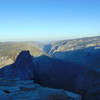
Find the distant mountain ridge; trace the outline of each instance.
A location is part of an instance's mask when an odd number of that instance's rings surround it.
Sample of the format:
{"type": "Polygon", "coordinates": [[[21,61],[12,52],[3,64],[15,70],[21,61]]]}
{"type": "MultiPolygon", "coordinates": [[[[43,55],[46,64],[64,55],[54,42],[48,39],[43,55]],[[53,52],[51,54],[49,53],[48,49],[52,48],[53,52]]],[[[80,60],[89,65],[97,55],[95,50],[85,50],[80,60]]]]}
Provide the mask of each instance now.
{"type": "Polygon", "coordinates": [[[98,37],[90,37],[77,39],[67,40],[57,41],[50,44],[44,46],[44,51],[48,53],[51,56],[55,58],[60,59],[64,61],[68,61],[72,63],[75,63],[83,65],[81,66],[92,67],[100,67],[99,64],[100,66],[100,60],[99,62],[100,56],[99,57],[100,53],[100,36],[96,36],[98,37]]]}
{"type": "Polygon", "coordinates": [[[51,43],[44,46],[44,51],[48,52],[48,53],[52,55],[53,53],[61,51],[59,52],[63,51],[61,52],[66,51],[71,51],[81,49],[95,46],[95,47],[99,48],[100,46],[100,36],[95,36],[97,37],[89,37],[76,39],[64,40],[53,42],[51,42],[51,43]],[[46,47],[48,50],[46,51],[46,47]]]}

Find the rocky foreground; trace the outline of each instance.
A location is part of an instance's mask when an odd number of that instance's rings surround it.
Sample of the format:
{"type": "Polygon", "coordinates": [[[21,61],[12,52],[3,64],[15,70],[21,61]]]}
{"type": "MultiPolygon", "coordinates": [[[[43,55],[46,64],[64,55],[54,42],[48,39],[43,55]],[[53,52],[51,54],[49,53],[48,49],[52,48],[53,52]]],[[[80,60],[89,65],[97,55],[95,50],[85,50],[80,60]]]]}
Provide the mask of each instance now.
{"type": "Polygon", "coordinates": [[[75,64],[74,64],[67,62],[67,63],[60,60],[51,58],[47,56],[42,56],[35,58],[32,56],[31,55],[29,51],[22,51],[17,57],[14,63],[10,65],[4,67],[0,69],[0,79],[1,77],[0,84],[0,100],[44,100],[100,100],[100,73],[93,69],[91,69],[75,64]],[[82,98],[83,99],[80,99],[80,95],[76,96],[76,94],[80,94],[82,98]],[[71,94],[70,92],[66,92],[66,91],[69,91],[74,92],[71,94]],[[48,87],[50,88],[44,88],[43,86],[48,87]],[[51,88],[57,88],[55,89],[49,89],[51,88]],[[39,84],[42,86],[36,85],[38,84],[39,84]],[[65,89],[63,90],[58,90],[60,89],[65,89]],[[75,96],[73,93],[76,93],[75,96]],[[37,83],[37,84],[33,84],[35,83],[33,82],[37,83]],[[28,80],[33,80],[31,81],[28,80]]]}
{"type": "Polygon", "coordinates": [[[24,80],[26,81],[22,80],[24,81],[18,80],[6,80],[0,79],[0,100],[81,100],[81,96],[77,94],[72,93],[67,91],[65,91],[61,89],[53,89],[45,87],[39,86],[41,85],[36,84],[31,80],[24,80]]]}

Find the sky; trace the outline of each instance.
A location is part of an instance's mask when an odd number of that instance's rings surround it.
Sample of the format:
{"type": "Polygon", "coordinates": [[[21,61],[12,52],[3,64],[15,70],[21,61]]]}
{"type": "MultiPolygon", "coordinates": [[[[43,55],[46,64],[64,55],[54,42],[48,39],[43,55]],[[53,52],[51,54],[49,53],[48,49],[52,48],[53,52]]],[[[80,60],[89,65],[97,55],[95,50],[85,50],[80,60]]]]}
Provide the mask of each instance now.
{"type": "Polygon", "coordinates": [[[0,41],[18,41],[29,40],[38,41],[57,40],[66,39],[75,38],[92,36],[96,36],[100,35],[100,0],[0,0],[0,41]]]}

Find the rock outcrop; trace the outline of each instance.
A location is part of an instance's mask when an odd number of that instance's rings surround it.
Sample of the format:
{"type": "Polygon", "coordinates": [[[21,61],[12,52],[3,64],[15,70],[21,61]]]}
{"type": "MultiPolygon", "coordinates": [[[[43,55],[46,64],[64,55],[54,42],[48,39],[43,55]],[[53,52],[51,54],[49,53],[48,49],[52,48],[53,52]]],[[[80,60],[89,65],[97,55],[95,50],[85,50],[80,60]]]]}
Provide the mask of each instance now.
{"type": "Polygon", "coordinates": [[[5,67],[1,69],[0,70],[0,76],[6,79],[14,79],[27,80],[34,79],[34,72],[35,68],[34,70],[35,66],[34,68],[33,58],[30,54],[29,51],[22,51],[18,56],[16,59],[16,61],[12,64],[5,67]]]}
{"type": "MultiPolygon", "coordinates": [[[[22,51],[18,56],[15,62],[15,63],[12,64],[1,69],[0,70],[0,77],[6,80],[8,79],[13,80],[33,80],[38,83],[44,86],[45,86],[53,88],[57,88],[62,89],[69,90],[73,92],[79,93],[83,96],[84,96],[88,93],[89,94],[90,92],[88,91],[93,89],[91,88],[96,88],[93,86],[97,80],[100,80],[100,76],[99,75],[96,71],[79,65],[70,63],[68,62],[64,62],[60,60],[55,59],[44,55],[36,58],[34,58],[30,55],[29,51],[22,51]]],[[[99,86],[98,87],[99,89],[99,86]]]]}

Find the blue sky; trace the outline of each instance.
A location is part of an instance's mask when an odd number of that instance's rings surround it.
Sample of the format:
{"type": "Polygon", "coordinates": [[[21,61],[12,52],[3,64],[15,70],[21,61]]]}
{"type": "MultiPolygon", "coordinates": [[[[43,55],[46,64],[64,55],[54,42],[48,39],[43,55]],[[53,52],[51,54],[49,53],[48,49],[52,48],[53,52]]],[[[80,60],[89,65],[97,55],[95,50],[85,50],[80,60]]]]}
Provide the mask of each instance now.
{"type": "Polygon", "coordinates": [[[35,41],[44,40],[54,40],[65,39],[74,38],[91,36],[100,35],[100,0],[0,0],[0,39],[1,41],[24,40],[31,40],[35,41]]]}

